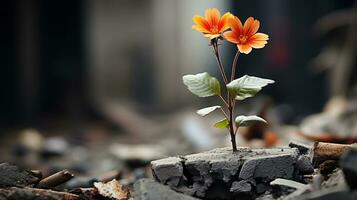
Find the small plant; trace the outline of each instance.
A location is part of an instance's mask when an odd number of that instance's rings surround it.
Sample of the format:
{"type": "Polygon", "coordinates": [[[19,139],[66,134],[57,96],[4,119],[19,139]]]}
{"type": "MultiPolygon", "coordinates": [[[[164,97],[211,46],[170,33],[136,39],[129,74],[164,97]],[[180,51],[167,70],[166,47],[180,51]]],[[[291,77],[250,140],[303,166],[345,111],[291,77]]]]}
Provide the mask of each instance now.
{"type": "Polygon", "coordinates": [[[274,80],[260,78],[252,76],[245,75],[241,78],[235,79],[237,63],[240,53],[249,54],[253,48],[257,49],[262,48],[266,45],[269,38],[267,34],[257,32],[261,23],[252,17],[248,18],[243,25],[239,18],[228,12],[221,17],[220,12],[215,8],[211,9],[207,9],[204,17],[196,15],[192,18],[195,25],[191,28],[204,34],[204,36],[210,39],[210,46],[212,46],[217,63],[224,82],[224,89],[227,95],[222,95],[221,86],[219,81],[206,72],[193,75],[187,75],[183,76],[183,82],[193,94],[202,97],[217,96],[223,102],[223,106],[213,106],[204,108],[197,111],[198,115],[205,116],[216,110],[220,110],[223,114],[224,118],[213,125],[217,128],[229,129],[232,145],[233,152],[237,152],[236,140],[235,136],[239,127],[248,126],[258,122],[268,123],[264,119],[257,116],[246,116],[242,115],[238,116],[234,119],[234,110],[236,101],[240,101],[253,96],[259,92],[265,86],[274,83],[274,80]],[[237,45],[237,51],[234,58],[231,69],[231,75],[229,80],[226,75],[219,51],[219,40],[226,40],[237,45]]]}

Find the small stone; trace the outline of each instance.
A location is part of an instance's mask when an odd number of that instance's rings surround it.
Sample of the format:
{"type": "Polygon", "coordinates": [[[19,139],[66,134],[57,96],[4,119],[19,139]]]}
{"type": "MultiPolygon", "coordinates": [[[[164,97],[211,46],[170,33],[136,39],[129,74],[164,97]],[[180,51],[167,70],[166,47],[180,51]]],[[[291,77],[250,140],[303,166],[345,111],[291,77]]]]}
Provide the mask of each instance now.
{"type": "Polygon", "coordinates": [[[94,182],[97,182],[98,180],[94,178],[86,177],[74,177],[74,178],[65,183],[65,188],[71,190],[71,189],[82,188],[90,188],[94,186],[94,182]]]}
{"type": "Polygon", "coordinates": [[[292,148],[297,148],[299,150],[300,154],[310,154],[311,150],[312,152],[312,147],[309,146],[309,145],[301,143],[295,141],[291,141],[293,142],[290,142],[288,146],[292,148]]]}
{"type": "Polygon", "coordinates": [[[301,174],[310,174],[314,172],[314,170],[311,160],[308,156],[304,155],[302,155],[297,159],[296,166],[298,170],[299,170],[301,174]]]}
{"type": "Polygon", "coordinates": [[[341,161],[341,165],[344,175],[345,179],[347,183],[351,189],[357,189],[357,150],[355,149],[351,149],[351,150],[347,152],[342,156],[341,161]]]}
{"type": "Polygon", "coordinates": [[[177,157],[169,157],[167,158],[154,161],[151,162],[151,166],[153,173],[154,177],[160,182],[172,186],[178,186],[179,183],[183,175],[183,168],[181,159],[177,157]]]}
{"type": "Polygon", "coordinates": [[[319,165],[319,169],[321,174],[326,175],[330,174],[331,172],[337,168],[339,164],[338,161],[334,160],[327,160],[325,161],[319,165]]]}
{"type": "Polygon", "coordinates": [[[246,193],[250,193],[252,189],[252,188],[251,184],[247,181],[245,180],[241,180],[243,181],[237,181],[233,182],[231,188],[230,187],[230,192],[235,193],[233,194],[246,193]]]}
{"type": "Polygon", "coordinates": [[[195,200],[197,199],[180,193],[176,192],[169,187],[161,184],[150,179],[141,179],[134,183],[134,190],[132,195],[133,199],[142,200],[195,200]]]}
{"type": "Polygon", "coordinates": [[[0,166],[0,187],[21,187],[32,186],[39,181],[39,178],[37,177],[30,171],[23,170],[16,166],[8,163],[1,163],[0,166]]]}
{"type": "Polygon", "coordinates": [[[46,158],[54,156],[58,156],[62,155],[68,150],[69,146],[68,142],[63,138],[61,137],[51,137],[47,139],[44,142],[43,148],[41,153],[44,158],[46,158]]]}
{"type": "Polygon", "coordinates": [[[94,185],[100,195],[107,198],[115,200],[126,200],[129,198],[130,194],[128,189],[120,184],[117,180],[113,179],[112,181],[106,183],[100,182],[95,182],[94,185]]]}

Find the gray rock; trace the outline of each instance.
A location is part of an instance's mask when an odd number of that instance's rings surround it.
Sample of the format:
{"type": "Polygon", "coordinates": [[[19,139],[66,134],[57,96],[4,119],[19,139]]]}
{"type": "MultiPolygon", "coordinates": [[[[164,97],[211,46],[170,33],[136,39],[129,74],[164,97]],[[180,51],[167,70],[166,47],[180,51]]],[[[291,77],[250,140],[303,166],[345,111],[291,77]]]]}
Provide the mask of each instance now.
{"type": "Polygon", "coordinates": [[[239,178],[247,180],[248,179],[262,179],[268,182],[277,178],[284,178],[288,179],[292,177],[294,170],[294,165],[296,161],[298,153],[297,153],[296,149],[281,149],[281,152],[279,152],[275,149],[269,149],[268,152],[270,151],[270,154],[266,155],[260,155],[249,158],[243,165],[241,170],[239,174],[239,178]]]}
{"type": "Polygon", "coordinates": [[[341,165],[344,175],[345,179],[347,183],[351,189],[357,189],[357,149],[351,149],[351,150],[347,152],[342,156],[341,161],[341,165]]]}
{"type": "Polygon", "coordinates": [[[39,178],[35,176],[35,174],[30,171],[23,170],[16,166],[8,163],[1,163],[0,166],[0,187],[21,187],[32,186],[39,181],[39,178]]]}
{"type": "Polygon", "coordinates": [[[176,157],[169,157],[164,159],[153,161],[152,160],[151,165],[153,172],[154,177],[160,182],[171,186],[174,187],[178,186],[179,183],[183,176],[183,170],[182,161],[180,158],[176,157]]]}
{"type": "Polygon", "coordinates": [[[246,193],[250,193],[252,189],[252,188],[251,184],[247,181],[245,180],[241,180],[243,181],[237,181],[233,182],[231,188],[230,187],[230,192],[234,193],[235,194],[246,193]]]}
{"type": "Polygon", "coordinates": [[[301,174],[310,174],[314,172],[314,170],[310,157],[305,155],[302,155],[298,157],[296,164],[297,169],[299,170],[301,174]]]}
{"type": "Polygon", "coordinates": [[[140,179],[134,184],[133,199],[138,200],[195,200],[196,198],[191,197],[174,191],[167,186],[161,184],[150,179],[140,179]]]}

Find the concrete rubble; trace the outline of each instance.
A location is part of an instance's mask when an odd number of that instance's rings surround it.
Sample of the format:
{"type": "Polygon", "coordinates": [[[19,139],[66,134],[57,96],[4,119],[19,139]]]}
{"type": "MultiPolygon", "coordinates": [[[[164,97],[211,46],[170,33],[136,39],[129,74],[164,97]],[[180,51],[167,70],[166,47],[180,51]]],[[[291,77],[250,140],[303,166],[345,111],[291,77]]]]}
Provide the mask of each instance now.
{"type": "MultiPolygon", "coordinates": [[[[194,197],[200,199],[259,199],[263,200],[274,199],[290,200],[291,199],[300,199],[304,200],[311,199],[357,199],[356,183],[357,163],[357,150],[352,149],[344,154],[340,160],[340,164],[327,174],[321,172],[322,170],[313,165],[314,151],[313,146],[291,142],[288,147],[284,147],[267,149],[260,149],[240,148],[237,152],[233,153],[230,148],[220,148],[205,152],[183,156],[170,157],[150,162],[154,178],[160,186],[165,186],[173,192],[178,192],[184,195],[194,197]]],[[[135,191],[139,187],[134,187],[135,191]]]]}
{"type": "MultiPolygon", "coordinates": [[[[173,190],[181,192],[188,195],[200,198],[215,199],[231,199],[237,194],[248,194],[249,198],[258,196],[258,193],[263,193],[271,188],[270,182],[277,178],[294,179],[295,174],[300,174],[310,170],[310,166],[297,168],[296,164],[301,155],[300,151],[297,148],[285,147],[280,148],[264,149],[258,149],[240,148],[238,152],[232,153],[231,148],[224,148],[216,149],[206,152],[178,157],[171,157],[151,162],[153,174],[156,180],[171,187],[173,190]],[[302,169],[301,173],[298,169],[302,169]]],[[[304,162],[310,161],[305,159],[304,162]]]]}

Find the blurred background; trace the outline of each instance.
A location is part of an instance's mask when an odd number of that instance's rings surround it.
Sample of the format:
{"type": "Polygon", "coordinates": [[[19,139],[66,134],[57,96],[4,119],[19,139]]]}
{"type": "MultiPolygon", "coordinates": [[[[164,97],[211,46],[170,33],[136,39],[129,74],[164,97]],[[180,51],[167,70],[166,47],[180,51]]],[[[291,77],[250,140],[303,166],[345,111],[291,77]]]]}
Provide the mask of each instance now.
{"type": "MultiPolygon", "coordinates": [[[[83,174],[94,176],[112,170],[139,170],[133,174],[127,175],[130,180],[135,176],[145,176],[148,161],[165,156],[196,152],[229,145],[228,135],[225,130],[214,130],[211,123],[221,118],[218,113],[203,119],[195,115],[195,110],[220,102],[214,98],[200,99],[190,93],[182,83],[181,76],[206,71],[218,77],[219,72],[208,40],[192,29],[192,16],[196,14],[203,15],[206,8],[217,7],[223,12],[229,11],[243,19],[253,16],[261,21],[260,31],[270,36],[269,45],[239,58],[237,77],[246,74],[276,80],[275,84],[265,88],[256,98],[248,99],[237,106],[240,114],[259,114],[270,122],[270,126],[257,126],[239,131],[239,146],[267,147],[287,144],[290,140],[313,141],[317,140],[347,143],[355,142],[357,137],[357,103],[356,99],[357,75],[357,3],[352,0],[321,0],[309,1],[275,0],[271,1],[257,0],[243,1],[227,0],[223,1],[205,0],[194,1],[188,0],[83,0],[61,1],[31,0],[2,1],[0,8],[0,66],[0,161],[9,161],[33,167],[45,168],[49,171],[58,168],[69,168],[83,174]]],[[[228,69],[237,48],[223,41],[221,46],[224,63],[228,69]]]]}

